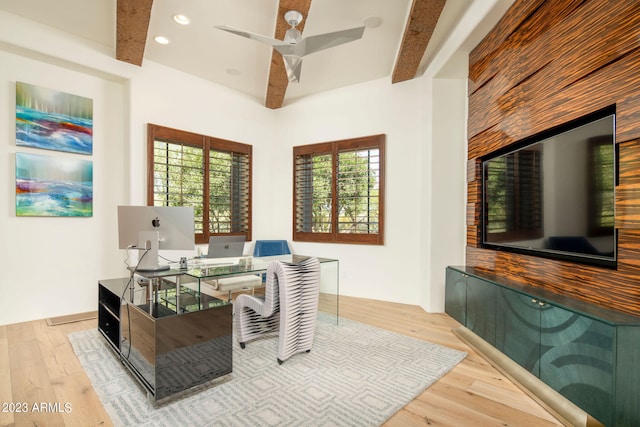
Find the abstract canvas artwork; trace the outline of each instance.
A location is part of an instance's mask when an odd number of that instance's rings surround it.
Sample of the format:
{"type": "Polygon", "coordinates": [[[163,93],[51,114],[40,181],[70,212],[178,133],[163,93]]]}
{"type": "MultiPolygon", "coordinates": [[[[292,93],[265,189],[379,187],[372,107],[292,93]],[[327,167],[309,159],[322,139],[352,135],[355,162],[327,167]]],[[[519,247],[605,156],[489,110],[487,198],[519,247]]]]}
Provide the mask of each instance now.
{"type": "Polygon", "coordinates": [[[93,210],[93,162],[88,160],[23,153],[16,153],[16,216],[55,216],[88,217],[92,216],[93,210]]]}
{"type": "Polygon", "coordinates": [[[93,103],[92,99],[53,90],[16,81],[16,145],[92,155],[93,141],[93,103]]]}

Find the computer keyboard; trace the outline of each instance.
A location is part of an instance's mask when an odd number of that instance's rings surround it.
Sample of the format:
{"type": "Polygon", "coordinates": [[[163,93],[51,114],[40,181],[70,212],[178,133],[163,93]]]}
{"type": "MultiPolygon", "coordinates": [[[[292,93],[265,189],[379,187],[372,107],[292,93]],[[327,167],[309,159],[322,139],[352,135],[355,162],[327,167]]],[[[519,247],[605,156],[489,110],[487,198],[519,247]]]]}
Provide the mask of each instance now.
{"type": "Polygon", "coordinates": [[[233,265],[236,263],[228,261],[223,261],[212,259],[204,259],[198,261],[194,263],[194,266],[198,266],[200,265],[209,267],[216,266],[226,266],[233,265]]]}

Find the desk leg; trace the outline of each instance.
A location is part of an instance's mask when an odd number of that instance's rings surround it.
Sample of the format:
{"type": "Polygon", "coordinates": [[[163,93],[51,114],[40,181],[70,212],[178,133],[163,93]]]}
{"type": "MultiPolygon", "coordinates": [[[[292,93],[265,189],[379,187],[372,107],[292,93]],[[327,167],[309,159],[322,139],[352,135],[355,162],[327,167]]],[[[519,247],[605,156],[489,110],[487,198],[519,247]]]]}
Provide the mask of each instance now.
{"type": "Polygon", "coordinates": [[[152,318],[153,316],[153,311],[154,305],[158,303],[158,295],[160,288],[160,279],[156,278],[150,280],[149,285],[148,294],[147,296],[149,304],[149,313],[152,318]]]}
{"type": "Polygon", "coordinates": [[[130,276],[129,281],[129,290],[130,296],[129,301],[134,302],[134,298],[135,294],[134,292],[135,286],[135,278],[133,274],[133,272],[130,276]]]}
{"type": "Polygon", "coordinates": [[[176,314],[180,314],[180,276],[176,276],[175,292],[176,296],[176,314]]]}
{"type": "Polygon", "coordinates": [[[333,262],[321,263],[321,282],[320,289],[323,299],[323,311],[336,316],[336,324],[339,324],[339,261],[333,262]]]}

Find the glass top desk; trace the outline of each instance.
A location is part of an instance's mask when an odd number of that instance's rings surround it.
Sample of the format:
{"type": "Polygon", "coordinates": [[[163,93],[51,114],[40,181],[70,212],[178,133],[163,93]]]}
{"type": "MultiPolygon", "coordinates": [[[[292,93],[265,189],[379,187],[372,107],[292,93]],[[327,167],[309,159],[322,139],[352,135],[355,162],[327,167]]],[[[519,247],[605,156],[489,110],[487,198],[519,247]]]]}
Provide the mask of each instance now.
{"type": "MultiPolygon", "coordinates": [[[[133,271],[131,272],[150,280],[148,295],[150,306],[157,306],[159,301],[164,301],[172,307],[173,314],[180,314],[209,308],[213,300],[217,303],[221,301],[216,298],[209,298],[206,291],[206,282],[225,278],[266,273],[268,264],[273,261],[279,261],[296,263],[310,257],[301,255],[278,255],[266,257],[243,257],[226,259],[222,258],[197,258],[189,261],[187,269],[180,269],[178,264],[170,264],[169,270],[155,271],[133,271]]],[[[319,310],[334,315],[338,318],[339,276],[339,260],[318,257],[321,265],[321,282],[320,289],[319,310]]]]}
{"type": "MultiPolygon", "coordinates": [[[[273,261],[298,262],[309,257],[294,255],[281,256],[233,258],[233,264],[224,259],[196,259],[189,262],[187,269],[180,269],[178,264],[172,264],[168,270],[149,272],[140,272],[130,267],[130,277],[99,281],[98,328],[118,354],[125,365],[134,375],[156,402],[170,398],[181,392],[231,373],[233,368],[232,341],[233,306],[231,301],[209,292],[201,292],[205,281],[245,275],[258,275],[267,271],[267,266],[273,261]]],[[[338,260],[319,258],[321,265],[321,280],[319,310],[334,316],[338,324],[338,260]]]]}

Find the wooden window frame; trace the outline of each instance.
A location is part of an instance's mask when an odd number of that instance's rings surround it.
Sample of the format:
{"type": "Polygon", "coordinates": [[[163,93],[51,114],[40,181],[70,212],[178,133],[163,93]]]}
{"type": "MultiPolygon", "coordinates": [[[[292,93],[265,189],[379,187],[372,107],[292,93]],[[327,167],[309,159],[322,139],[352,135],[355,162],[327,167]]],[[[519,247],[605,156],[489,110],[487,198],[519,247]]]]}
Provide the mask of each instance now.
{"type": "Polygon", "coordinates": [[[385,180],[385,134],[369,136],[293,147],[293,241],[353,244],[384,245],[385,180]],[[352,151],[358,149],[374,149],[379,150],[379,163],[378,178],[379,182],[378,197],[378,233],[352,233],[338,232],[338,220],[337,209],[338,205],[337,182],[338,153],[352,151]],[[299,156],[316,155],[331,154],[332,173],[331,194],[331,232],[320,232],[298,231],[297,216],[305,214],[298,212],[298,202],[297,197],[299,184],[297,178],[297,160],[299,156]]]}
{"type": "Polygon", "coordinates": [[[203,185],[203,233],[195,233],[195,244],[207,244],[210,236],[223,235],[240,235],[245,236],[246,241],[252,241],[252,146],[241,143],[162,126],[148,123],[147,128],[147,206],[154,206],[154,151],[155,141],[159,140],[171,143],[182,144],[203,149],[204,170],[203,185]],[[211,233],[209,223],[210,218],[209,213],[210,200],[209,183],[209,163],[211,151],[231,152],[248,155],[248,184],[247,229],[243,232],[211,233]]]}

